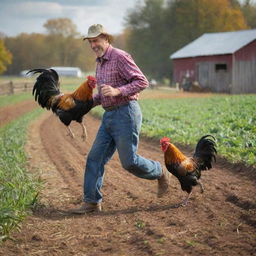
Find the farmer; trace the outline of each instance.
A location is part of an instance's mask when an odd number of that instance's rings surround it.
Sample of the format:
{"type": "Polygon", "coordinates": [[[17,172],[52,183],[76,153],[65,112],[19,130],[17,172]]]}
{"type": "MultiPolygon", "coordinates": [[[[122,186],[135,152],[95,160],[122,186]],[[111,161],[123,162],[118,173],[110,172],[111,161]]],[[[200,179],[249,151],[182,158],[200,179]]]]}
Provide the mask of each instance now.
{"type": "Polygon", "coordinates": [[[101,104],[105,111],[103,117],[102,122],[93,145],[88,155],[85,168],[84,183],[84,202],[80,208],[71,210],[73,213],[82,214],[89,212],[101,211],[102,196],[101,189],[103,182],[105,164],[109,161],[116,150],[118,151],[119,157],[123,168],[140,178],[153,180],[158,179],[158,196],[161,197],[168,191],[168,180],[166,174],[162,169],[160,163],[152,160],[147,159],[137,154],[137,151],[142,118],[140,107],[137,101],[139,92],[148,87],[148,81],[129,54],[119,49],[115,48],[111,45],[113,38],[105,29],[102,25],[96,24],[89,27],[88,33],[83,40],[88,40],[91,48],[97,57],[96,76],[98,87],[98,94],[94,95],[94,107],[101,104]]]}

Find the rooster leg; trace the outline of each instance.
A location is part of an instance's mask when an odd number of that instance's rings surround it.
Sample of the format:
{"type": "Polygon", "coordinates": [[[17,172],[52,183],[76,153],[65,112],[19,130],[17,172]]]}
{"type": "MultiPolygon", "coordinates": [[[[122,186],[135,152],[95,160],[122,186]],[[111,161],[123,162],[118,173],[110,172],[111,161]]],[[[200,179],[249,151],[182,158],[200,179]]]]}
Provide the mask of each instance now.
{"type": "Polygon", "coordinates": [[[204,187],[202,183],[198,180],[197,181],[197,182],[199,185],[201,189],[201,193],[205,192],[204,191],[204,187]]]}
{"type": "Polygon", "coordinates": [[[81,137],[83,137],[81,138],[85,141],[87,137],[87,131],[85,126],[82,121],[80,124],[82,127],[83,132],[81,137]]]}
{"type": "Polygon", "coordinates": [[[68,135],[72,137],[70,138],[75,138],[75,137],[70,127],[68,125],[67,127],[68,131],[68,135]]]}
{"type": "Polygon", "coordinates": [[[192,193],[191,191],[189,194],[188,192],[187,198],[186,196],[185,200],[184,200],[178,205],[181,206],[186,206],[190,197],[192,193]]]}

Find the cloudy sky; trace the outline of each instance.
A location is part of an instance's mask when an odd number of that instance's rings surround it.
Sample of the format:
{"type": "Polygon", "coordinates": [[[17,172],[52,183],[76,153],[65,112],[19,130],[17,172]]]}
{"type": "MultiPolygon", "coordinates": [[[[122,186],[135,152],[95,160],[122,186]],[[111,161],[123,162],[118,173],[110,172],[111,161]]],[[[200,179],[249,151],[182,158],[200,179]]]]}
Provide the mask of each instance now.
{"type": "MultiPolygon", "coordinates": [[[[136,3],[143,3],[145,0],[0,0],[0,31],[8,36],[15,36],[22,32],[31,33],[33,32],[42,33],[46,32],[43,26],[48,19],[61,18],[70,18],[77,27],[77,29],[82,35],[87,33],[87,29],[91,24],[100,23],[104,25],[110,33],[115,34],[119,33],[122,31],[124,24],[124,18],[127,14],[127,10],[135,7],[136,3]]],[[[256,4],[256,0],[252,1],[256,4]]],[[[239,0],[242,2],[246,0],[239,0]]]]}
{"type": "Polygon", "coordinates": [[[43,26],[48,19],[63,18],[70,18],[77,27],[77,30],[82,34],[86,34],[88,28],[91,24],[100,23],[104,25],[110,33],[116,34],[122,31],[124,24],[124,18],[127,14],[127,10],[134,8],[137,2],[141,2],[141,0],[0,0],[0,31],[8,36],[15,36],[23,32],[30,33],[35,32],[42,33],[46,32],[43,26]]]}

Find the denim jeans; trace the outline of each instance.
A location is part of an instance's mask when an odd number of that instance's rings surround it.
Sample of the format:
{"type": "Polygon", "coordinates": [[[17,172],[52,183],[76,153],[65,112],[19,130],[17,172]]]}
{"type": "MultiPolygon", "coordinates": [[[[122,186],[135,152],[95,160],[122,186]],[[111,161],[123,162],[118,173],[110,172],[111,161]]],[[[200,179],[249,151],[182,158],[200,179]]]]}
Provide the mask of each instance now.
{"type": "Polygon", "coordinates": [[[147,159],[137,154],[140,128],[141,128],[142,116],[138,102],[134,100],[129,102],[128,104],[111,111],[104,113],[102,122],[93,145],[88,155],[85,169],[84,182],[84,201],[89,202],[97,203],[102,201],[101,187],[102,187],[104,175],[104,166],[112,157],[116,149],[117,149],[122,166],[125,169],[138,177],[151,180],[160,178],[162,171],[160,163],[152,160],[147,159]]]}

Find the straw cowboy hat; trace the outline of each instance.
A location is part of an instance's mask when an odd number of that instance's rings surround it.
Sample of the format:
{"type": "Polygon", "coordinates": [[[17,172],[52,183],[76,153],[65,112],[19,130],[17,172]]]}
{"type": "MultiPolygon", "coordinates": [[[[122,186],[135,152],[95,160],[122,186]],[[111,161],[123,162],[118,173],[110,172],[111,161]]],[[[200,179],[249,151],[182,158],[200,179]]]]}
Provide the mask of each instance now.
{"type": "Polygon", "coordinates": [[[94,24],[89,27],[87,35],[83,37],[83,40],[90,39],[90,38],[94,38],[102,34],[108,35],[111,36],[111,35],[107,33],[106,29],[100,24],[94,24]]]}

